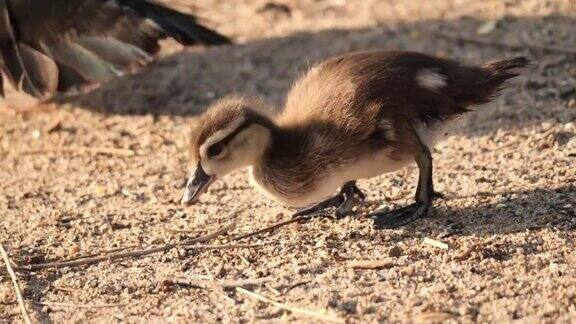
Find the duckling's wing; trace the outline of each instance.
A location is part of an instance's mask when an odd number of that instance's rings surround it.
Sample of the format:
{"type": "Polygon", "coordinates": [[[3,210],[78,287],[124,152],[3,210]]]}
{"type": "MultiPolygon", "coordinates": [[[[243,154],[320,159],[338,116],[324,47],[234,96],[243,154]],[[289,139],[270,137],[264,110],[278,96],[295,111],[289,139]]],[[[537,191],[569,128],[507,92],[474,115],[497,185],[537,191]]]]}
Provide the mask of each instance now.
{"type": "Polygon", "coordinates": [[[315,66],[306,74],[296,81],[288,95],[284,111],[280,115],[277,121],[281,126],[302,125],[308,125],[312,124],[323,125],[324,133],[341,133],[348,138],[364,138],[373,132],[378,122],[379,104],[372,102],[358,102],[358,94],[361,90],[356,71],[357,67],[352,61],[350,56],[344,56],[339,58],[330,59],[315,66]]]}

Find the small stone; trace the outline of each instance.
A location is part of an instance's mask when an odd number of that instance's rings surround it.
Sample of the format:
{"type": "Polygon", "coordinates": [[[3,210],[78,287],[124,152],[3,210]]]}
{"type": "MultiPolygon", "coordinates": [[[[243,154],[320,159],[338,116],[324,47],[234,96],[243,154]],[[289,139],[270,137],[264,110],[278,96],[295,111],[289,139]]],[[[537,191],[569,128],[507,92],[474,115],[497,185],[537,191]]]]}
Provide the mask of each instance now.
{"type": "Polygon", "coordinates": [[[69,256],[75,256],[80,250],[79,246],[75,243],[71,243],[73,244],[69,246],[68,251],[69,256]]]}
{"type": "Polygon", "coordinates": [[[39,139],[41,137],[41,133],[40,130],[36,129],[31,132],[31,135],[34,140],[35,139],[39,139]]]}
{"type": "Polygon", "coordinates": [[[401,256],[403,252],[401,248],[397,246],[393,246],[388,252],[388,255],[391,257],[397,257],[401,256]]]}
{"type": "Polygon", "coordinates": [[[546,131],[552,128],[554,124],[554,123],[550,121],[546,121],[541,123],[541,127],[546,131]]]}
{"type": "Polygon", "coordinates": [[[576,98],[574,98],[570,99],[567,103],[567,108],[569,108],[576,109],[576,98]]]}

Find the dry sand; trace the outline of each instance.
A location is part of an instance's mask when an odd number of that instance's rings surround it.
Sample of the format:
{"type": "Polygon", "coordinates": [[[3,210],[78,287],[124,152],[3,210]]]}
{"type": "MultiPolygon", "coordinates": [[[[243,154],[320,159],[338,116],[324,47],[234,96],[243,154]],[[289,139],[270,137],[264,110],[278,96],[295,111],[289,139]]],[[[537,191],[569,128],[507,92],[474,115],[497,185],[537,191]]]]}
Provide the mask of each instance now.
{"type": "MultiPolygon", "coordinates": [[[[466,116],[434,154],[436,188],[447,196],[437,202],[434,216],[396,230],[375,230],[365,213],[381,206],[390,208],[410,202],[415,188],[415,167],[359,183],[369,197],[354,216],[343,219],[320,218],[248,239],[244,243],[267,243],[256,247],[205,250],[176,248],[166,252],[81,266],[18,273],[30,314],[35,320],[50,322],[140,322],[144,321],[181,322],[323,321],[265,304],[235,289],[216,289],[209,275],[228,285],[256,281],[244,288],[287,305],[304,308],[349,322],[507,322],[576,322],[576,125],[576,5],[573,0],[477,1],[279,0],[272,5],[257,0],[198,0],[193,7],[181,0],[173,4],[200,14],[209,24],[234,37],[240,44],[206,50],[184,50],[167,41],[165,57],[140,72],[61,105],[56,112],[0,116],[0,240],[17,265],[56,261],[116,248],[146,248],[189,239],[214,231],[233,220],[238,224],[230,233],[203,244],[230,244],[233,237],[289,218],[292,211],[255,193],[241,171],[215,183],[199,204],[186,209],[177,203],[187,174],[187,121],[218,97],[232,93],[258,94],[279,106],[292,80],[311,63],[323,57],[358,49],[412,49],[475,63],[517,55],[529,55],[538,63],[510,85],[497,100],[466,116]],[[377,269],[351,268],[350,260],[380,260],[377,269]],[[447,243],[447,249],[427,244],[426,238],[447,243]],[[124,149],[107,155],[96,152],[102,148],[124,149]],[[45,306],[36,303],[68,303],[73,307],[45,306]],[[63,152],[53,151],[60,147],[87,148],[63,152]],[[92,307],[106,304],[118,304],[114,307],[92,307]]],[[[0,271],[0,321],[19,322],[21,318],[9,277],[0,271]]]]}

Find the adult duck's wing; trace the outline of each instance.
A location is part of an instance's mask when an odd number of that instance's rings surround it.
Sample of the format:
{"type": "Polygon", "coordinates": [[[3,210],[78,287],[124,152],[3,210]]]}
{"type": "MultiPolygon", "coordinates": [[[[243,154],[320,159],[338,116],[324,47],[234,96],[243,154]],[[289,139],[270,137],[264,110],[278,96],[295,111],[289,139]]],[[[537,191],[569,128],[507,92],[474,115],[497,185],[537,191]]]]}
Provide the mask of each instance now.
{"type": "Polygon", "coordinates": [[[101,83],[121,74],[126,70],[147,63],[159,49],[158,41],[167,37],[172,37],[185,45],[201,44],[206,45],[216,45],[230,43],[228,38],[199,24],[194,16],[188,15],[149,1],[141,0],[0,0],[0,43],[3,62],[2,68],[10,81],[16,86],[36,97],[42,98],[52,95],[57,91],[65,91],[73,87],[93,83],[101,83]]]}

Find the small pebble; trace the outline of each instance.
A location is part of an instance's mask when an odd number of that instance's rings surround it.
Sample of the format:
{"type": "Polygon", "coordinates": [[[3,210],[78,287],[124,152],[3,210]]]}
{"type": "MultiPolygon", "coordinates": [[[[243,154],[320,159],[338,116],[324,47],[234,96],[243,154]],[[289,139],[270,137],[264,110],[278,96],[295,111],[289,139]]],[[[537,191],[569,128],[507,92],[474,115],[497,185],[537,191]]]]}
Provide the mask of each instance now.
{"type": "Polygon", "coordinates": [[[401,256],[403,252],[401,248],[397,246],[393,246],[388,252],[388,255],[391,257],[397,257],[401,256]]]}
{"type": "Polygon", "coordinates": [[[550,121],[546,121],[541,123],[541,127],[542,127],[544,131],[546,131],[552,128],[554,124],[554,123],[550,121]]]}
{"type": "Polygon", "coordinates": [[[40,130],[37,129],[32,131],[31,135],[33,139],[39,139],[41,137],[41,133],[40,130]]]}
{"type": "Polygon", "coordinates": [[[69,246],[68,251],[69,256],[75,256],[80,250],[79,246],[75,243],[71,243],[73,244],[69,246]]]}

